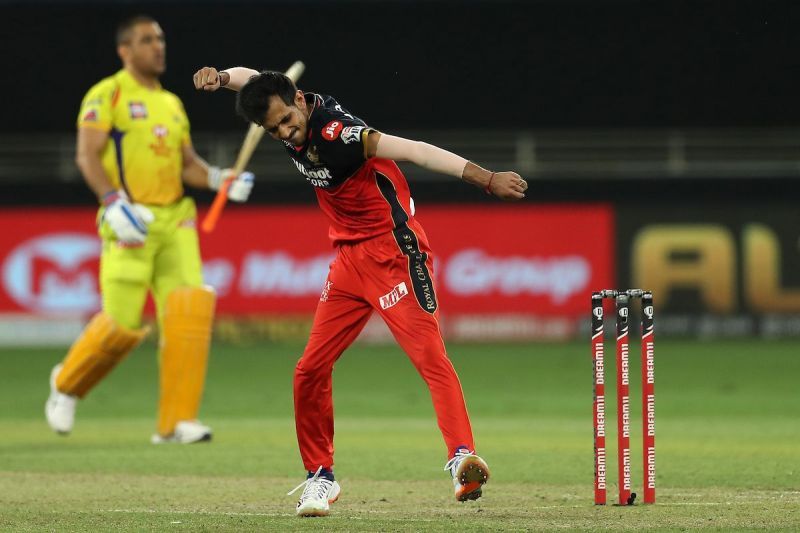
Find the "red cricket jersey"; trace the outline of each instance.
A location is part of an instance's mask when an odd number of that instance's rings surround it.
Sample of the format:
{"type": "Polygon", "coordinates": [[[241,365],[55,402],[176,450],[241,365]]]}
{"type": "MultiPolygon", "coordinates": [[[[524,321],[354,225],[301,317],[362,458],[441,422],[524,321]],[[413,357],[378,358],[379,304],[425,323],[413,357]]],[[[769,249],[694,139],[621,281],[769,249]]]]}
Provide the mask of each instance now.
{"type": "Polygon", "coordinates": [[[393,160],[374,158],[366,160],[364,143],[370,129],[363,121],[347,112],[330,96],[306,93],[306,101],[310,108],[308,141],[299,148],[285,142],[287,151],[298,170],[315,189],[319,205],[330,221],[329,235],[334,245],[365,240],[390,231],[413,220],[410,193],[406,179],[393,160]]]}

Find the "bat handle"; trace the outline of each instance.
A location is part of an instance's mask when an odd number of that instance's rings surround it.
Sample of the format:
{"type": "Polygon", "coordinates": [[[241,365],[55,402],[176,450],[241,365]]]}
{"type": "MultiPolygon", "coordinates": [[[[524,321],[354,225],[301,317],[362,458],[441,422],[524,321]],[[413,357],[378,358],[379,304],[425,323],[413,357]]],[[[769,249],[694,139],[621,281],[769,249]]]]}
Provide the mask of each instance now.
{"type": "Polygon", "coordinates": [[[227,201],[228,195],[228,191],[234,178],[232,177],[223,181],[208,212],[202,222],[201,228],[204,233],[209,233],[213,231],[221,215],[227,201]]]}

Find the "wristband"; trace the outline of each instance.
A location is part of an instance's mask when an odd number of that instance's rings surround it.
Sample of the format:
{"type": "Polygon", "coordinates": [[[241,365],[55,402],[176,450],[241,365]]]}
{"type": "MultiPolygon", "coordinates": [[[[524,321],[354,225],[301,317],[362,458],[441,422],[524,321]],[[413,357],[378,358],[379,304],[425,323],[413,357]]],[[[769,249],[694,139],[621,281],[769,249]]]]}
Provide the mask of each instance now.
{"type": "Polygon", "coordinates": [[[229,73],[224,71],[219,71],[218,74],[219,81],[220,87],[223,87],[227,85],[230,81],[230,75],[229,73]]]}
{"type": "Polygon", "coordinates": [[[115,190],[112,190],[102,196],[101,201],[102,205],[106,206],[106,207],[110,205],[119,199],[120,195],[119,191],[115,190]]]}
{"type": "Polygon", "coordinates": [[[484,190],[485,190],[486,194],[491,195],[493,195],[490,188],[492,181],[495,175],[495,172],[492,172],[488,183],[484,190]]]}

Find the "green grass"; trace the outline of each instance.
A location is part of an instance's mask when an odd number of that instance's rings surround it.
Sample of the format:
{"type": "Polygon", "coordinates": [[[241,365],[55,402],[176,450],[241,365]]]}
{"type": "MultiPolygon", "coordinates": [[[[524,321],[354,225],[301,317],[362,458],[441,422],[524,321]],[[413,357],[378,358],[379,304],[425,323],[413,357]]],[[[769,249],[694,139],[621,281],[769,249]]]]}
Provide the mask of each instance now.
{"type": "MultiPolygon", "coordinates": [[[[592,506],[591,374],[587,344],[453,345],[449,348],[467,397],[479,450],[494,473],[481,501],[459,504],[453,500],[448,477],[441,469],[446,457],[425,385],[397,347],[356,346],[343,356],[335,371],[336,471],[344,492],[327,519],[300,519],[293,517],[294,498],[284,494],[303,479],[292,419],[291,376],[301,345],[215,346],[202,418],[216,430],[212,444],[181,446],[150,446],[157,396],[154,345],[143,346],[80,404],[75,432],[65,439],[51,433],[42,417],[49,369],[64,354],[55,350],[0,350],[0,530],[93,530],[296,530],[312,529],[386,531],[585,529],[800,529],[800,352],[796,343],[772,341],[700,342],[659,341],[656,354],[658,504],[629,508],[592,506]]],[[[640,433],[633,431],[634,483],[641,484],[640,433]]],[[[634,429],[639,429],[639,402],[634,400],[634,429]]],[[[609,458],[615,457],[614,432],[610,432],[609,458]]],[[[612,482],[616,480],[615,460],[609,464],[612,482]]],[[[615,427],[611,400],[608,426],[615,427]]]]}

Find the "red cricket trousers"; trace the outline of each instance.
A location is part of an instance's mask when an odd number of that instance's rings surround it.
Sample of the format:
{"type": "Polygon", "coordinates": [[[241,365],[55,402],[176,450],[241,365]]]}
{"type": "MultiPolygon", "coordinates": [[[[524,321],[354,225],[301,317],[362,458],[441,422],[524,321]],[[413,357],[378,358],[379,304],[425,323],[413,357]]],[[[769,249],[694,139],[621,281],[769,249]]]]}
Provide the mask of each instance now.
{"type": "Polygon", "coordinates": [[[356,338],[373,312],[377,310],[426,383],[430,391],[439,426],[449,453],[461,445],[474,449],[472,431],[459,379],[447,355],[438,325],[438,304],[433,284],[433,262],[424,232],[417,222],[413,220],[390,232],[355,244],[342,244],[333,262],[317,308],[308,344],[296,367],[294,377],[294,399],[296,430],[303,463],[307,471],[333,467],[334,429],[332,395],[332,373],[334,364],[345,350],[356,338]]]}

